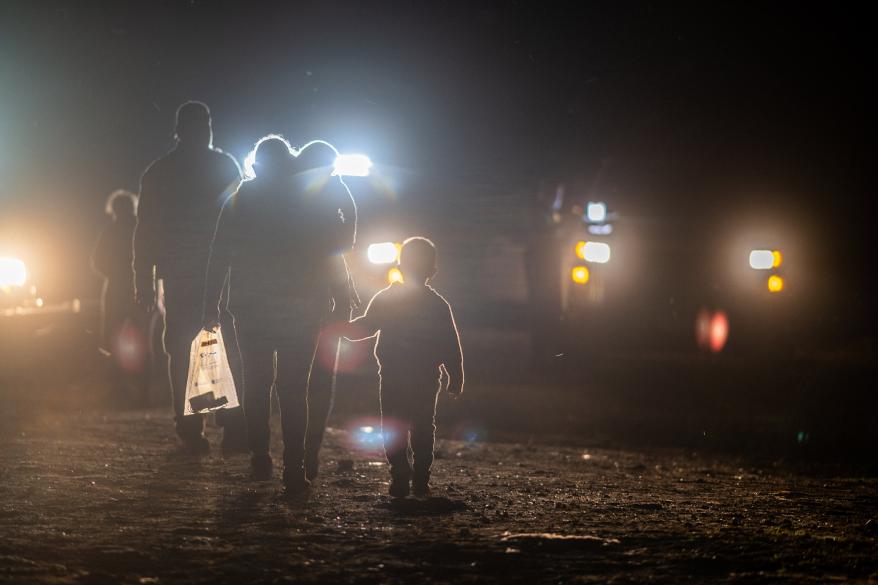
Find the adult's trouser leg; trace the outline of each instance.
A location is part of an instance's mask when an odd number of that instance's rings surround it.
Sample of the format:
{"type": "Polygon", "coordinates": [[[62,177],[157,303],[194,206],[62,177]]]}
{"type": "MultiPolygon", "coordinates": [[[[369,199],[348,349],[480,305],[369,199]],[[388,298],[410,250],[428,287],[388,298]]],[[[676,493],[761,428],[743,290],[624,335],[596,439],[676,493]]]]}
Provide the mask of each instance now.
{"type": "MultiPolygon", "coordinates": [[[[234,317],[227,311],[222,311],[220,319],[220,324],[227,356],[237,394],[239,404],[244,405],[243,388],[242,357],[238,341],[234,317]]],[[[246,424],[243,406],[237,408],[216,410],[216,423],[223,428],[223,447],[234,449],[246,444],[246,424]]]]}
{"type": "Polygon", "coordinates": [[[168,360],[169,381],[172,395],[177,433],[184,442],[192,441],[201,438],[203,434],[203,416],[197,414],[184,416],[185,396],[188,377],[191,343],[201,328],[201,297],[200,288],[194,285],[180,284],[165,282],[165,308],[163,344],[168,360]]]}
{"type": "Polygon", "coordinates": [[[308,423],[305,444],[306,465],[316,467],[328,419],[331,412],[334,398],[336,377],[336,367],[335,358],[338,354],[340,339],[334,335],[321,334],[314,360],[313,359],[308,386],[308,423]],[[320,357],[332,356],[329,364],[320,357]]]}
{"type": "Polygon", "coordinates": [[[304,482],[305,435],[308,423],[308,382],[317,339],[312,339],[310,343],[304,338],[289,342],[278,348],[277,371],[277,391],[280,405],[284,445],[284,481],[288,486],[304,482]]]}
{"type": "Polygon", "coordinates": [[[246,420],[248,449],[255,455],[268,455],[270,446],[270,399],[275,377],[274,366],[274,349],[269,345],[243,336],[239,339],[241,351],[244,394],[243,412],[246,420]]]}

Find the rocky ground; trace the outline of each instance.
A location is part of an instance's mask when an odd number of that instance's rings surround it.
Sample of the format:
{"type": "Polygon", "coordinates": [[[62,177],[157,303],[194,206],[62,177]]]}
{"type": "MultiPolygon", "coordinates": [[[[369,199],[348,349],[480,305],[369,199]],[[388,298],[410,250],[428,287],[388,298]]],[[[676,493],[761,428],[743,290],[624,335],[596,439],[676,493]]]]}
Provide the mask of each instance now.
{"type": "MultiPolygon", "coordinates": [[[[250,482],[246,456],[223,458],[218,449],[203,459],[185,456],[176,449],[169,413],[163,410],[98,412],[71,417],[58,413],[31,419],[3,418],[0,433],[0,583],[240,583],[297,582],[342,583],[464,583],[473,582],[590,583],[828,582],[842,580],[878,583],[878,479],[846,473],[819,476],[754,465],[723,455],[696,454],[685,450],[638,450],[523,442],[452,441],[439,441],[432,498],[391,501],[387,496],[387,470],[380,453],[352,442],[349,430],[333,429],[329,435],[321,474],[308,500],[287,500],[279,495],[280,482],[250,482]]],[[[216,445],[217,429],[208,430],[216,445]]]]}

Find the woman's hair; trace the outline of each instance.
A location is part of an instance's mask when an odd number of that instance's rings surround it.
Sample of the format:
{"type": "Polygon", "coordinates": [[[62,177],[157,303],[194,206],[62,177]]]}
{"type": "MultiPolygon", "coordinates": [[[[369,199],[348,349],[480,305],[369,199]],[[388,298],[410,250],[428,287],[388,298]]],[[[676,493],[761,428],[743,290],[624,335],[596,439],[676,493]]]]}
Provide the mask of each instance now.
{"type": "Polygon", "coordinates": [[[108,196],[105,206],[105,211],[108,215],[115,216],[121,216],[128,215],[135,216],[137,212],[138,196],[133,192],[123,189],[117,189],[108,196]]]}
{"type": "Polygon", "coordinates": [[[257,141],[249,154],[244,159],[244,170],[247,177],[260,176],[260,170],[264,174],[275,174],[279,171],[291,169],[294,159],[293,150],[288,140],[279,134],[268,134],[257,141]]]}

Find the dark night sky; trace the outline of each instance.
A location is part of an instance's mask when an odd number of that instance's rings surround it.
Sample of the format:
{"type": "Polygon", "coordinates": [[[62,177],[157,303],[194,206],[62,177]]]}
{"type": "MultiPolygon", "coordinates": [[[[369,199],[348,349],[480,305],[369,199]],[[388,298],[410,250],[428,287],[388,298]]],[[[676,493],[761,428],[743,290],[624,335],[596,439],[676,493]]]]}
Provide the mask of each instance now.
{"type": "Polygon", "coordinates": [[[115,186],[135,188],[142,168],[171,145],[174,107],[189,97],[208,101],[215,116],[215,143],[240,158],[263,132],[281,131],[295,142],[320,135],[343,149],[367,152],[376,160],[422,182],[462,183],[477,175],[504,187],[533,192],[539,179],[580,174],[588,184],[602,158],[613,159],[602,188],[617,195],[631,214],[701,221],[755,207],[780,217],[787,215],[833,244],[831,255],[845,258],[837,273],[869,287],[875,279],[862,268],[871,242],[864,170],[873,153],[866,140],[866,16],[851,9],[827,8],[812,13],[801,4],[692,3],[581,3],[321,2],[316,4],[239,2],[1,2],[0,7],[0,210],[0,243],[40,239],[39,255],[60,248],[79,250],[101,222],[100,201],[115,186]]]}

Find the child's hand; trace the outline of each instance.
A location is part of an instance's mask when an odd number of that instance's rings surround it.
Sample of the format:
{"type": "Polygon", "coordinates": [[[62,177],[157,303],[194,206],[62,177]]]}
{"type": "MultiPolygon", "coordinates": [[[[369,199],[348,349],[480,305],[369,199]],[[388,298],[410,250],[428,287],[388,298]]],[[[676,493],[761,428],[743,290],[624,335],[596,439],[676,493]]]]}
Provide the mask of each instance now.
{"type": "Polygon", "coordinates": [[[446,388],[446,392],[453,398],[455,399],[461,395],[463,390],[463,386],[462,382],[452,381],[454,382],[450,382],[446,388]]]}

